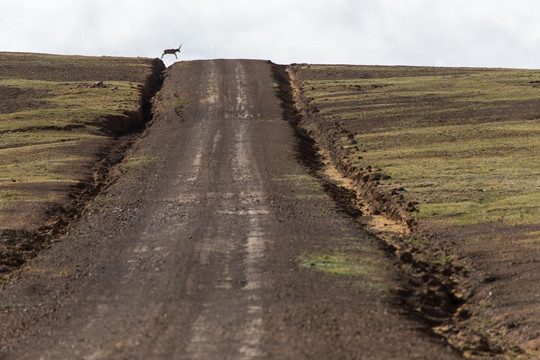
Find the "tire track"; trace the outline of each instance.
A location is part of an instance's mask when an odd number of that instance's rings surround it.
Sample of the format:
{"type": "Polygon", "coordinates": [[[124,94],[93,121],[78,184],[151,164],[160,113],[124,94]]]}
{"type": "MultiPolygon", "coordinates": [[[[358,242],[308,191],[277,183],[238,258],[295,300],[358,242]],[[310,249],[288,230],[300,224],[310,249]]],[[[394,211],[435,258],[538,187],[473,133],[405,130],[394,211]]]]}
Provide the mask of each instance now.
{"type": "MultiPolygon", "coordinates": [[[[193,334],[187,349],[187,358],[196,359],[223,358],[223,354],[234,354],[233,359],[249,359],[261,356],[259,345],[262,334],[262,305],[259,293],[262,283],[259,266],[263,256],[265,238],[260,219],[270,213],[263,204],[263,195],[261,179],[256,176],[257,171],[252,165],[248,134],[250,123],[254,117],[249,110],[247,93],[244,88],[246,74],[240,63],[234,67],[235,83],[230,88],[237,94],[227,94],[234,104],[226,108],[222,122],[226,128],[217,130],[212,140],[212,150],[205,162],[217,157],[216,152],[229,148],[233,149],[232,155],[229,159],[234,179],[232,187],[220,192],[221,196],[214,201],[209,201],[205,206],[216,209],[220,216],[216,218],[216,223],[210,222],[212,229],[207,228],[203,236],[200,257],[201,264],[207,264],[217,257],[221,258],[222,266],[215,282],[215,291],[221,293],[219,302],[213,297],[202,305],[203,310],[192,327],[193,334]],[[243,257],[242,271],[238,271],[235,264],[237,257],[243,257]],[[243,318],[241,324],[232,331],[227,327],[243,318]],[[245,225],[240,227],[230,227],[231,223],[245,225]],[[234,301],[238,305],[231,307],[230,301],[234,301]],[[225,140],[223,133],[230,135],[225,140]]],[[[209,104],[219,97],[211,92],[219,93],[220,89],[214,86],[207,98],[209,104]]],[[[218,118],[219,114],[215,112],[205,115],[218,118]]]]}

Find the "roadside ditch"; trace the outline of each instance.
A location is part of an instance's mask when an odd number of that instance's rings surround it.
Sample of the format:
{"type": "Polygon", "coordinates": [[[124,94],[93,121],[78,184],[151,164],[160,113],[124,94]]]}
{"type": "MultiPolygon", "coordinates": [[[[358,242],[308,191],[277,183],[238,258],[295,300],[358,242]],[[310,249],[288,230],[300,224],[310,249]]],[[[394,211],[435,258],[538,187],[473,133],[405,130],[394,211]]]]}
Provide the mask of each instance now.
{"type": "Polygon", "coordinates": [[[402,194],[403,189],[391,189],[380,184],[379,180],[387,178],[381,169],[367,168],[356,168],[347,158],[347,147],[343,145],[343,139],[348,139],[350,147],[358,146],[354,140],[354,134],[350,133],[337,122],[324,119],[306,97],[302,90],[305,85],[295,75],[295,65],[285,66],[273,64],[274,79],[279,85],[278,92],[283,105],[285,117],[292,125],[299,139],[298,151],[300,158],[324,184],[324,188],[345,211],[377,239],[381,247],[403,276],[403,288],[393,290],[393,300],[397,307],[405,310],[407,315],[427,325],[431,329],[434,336],[443,336],[437,333],[436,328],[468,316],[460,310],[463,302],[459,294],[459,280],[462,275],[462,269],[446,261],[441,262],[436,259],[450,258],[444,249],[431,239],[432,235],[418,230],[414,215],[416,203],[406,202],[402,194]]]}

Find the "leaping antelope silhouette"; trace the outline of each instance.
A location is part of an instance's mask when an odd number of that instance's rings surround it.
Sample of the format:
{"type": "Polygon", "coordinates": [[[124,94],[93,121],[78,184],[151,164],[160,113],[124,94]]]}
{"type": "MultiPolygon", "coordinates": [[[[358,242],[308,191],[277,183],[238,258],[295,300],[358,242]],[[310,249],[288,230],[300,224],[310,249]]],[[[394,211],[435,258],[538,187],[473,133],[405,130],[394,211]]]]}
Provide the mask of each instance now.
{"type": "Polygon", "coordinates": [[[161,59],[163,59],[164,55],[169,54],[173,54],[177,59],[177,57],[176,53],[180,53],[180,50],[183,44],[182,44],[176,49],[168,49],[164,50],[163,55],[162,53],[161,59]]]}

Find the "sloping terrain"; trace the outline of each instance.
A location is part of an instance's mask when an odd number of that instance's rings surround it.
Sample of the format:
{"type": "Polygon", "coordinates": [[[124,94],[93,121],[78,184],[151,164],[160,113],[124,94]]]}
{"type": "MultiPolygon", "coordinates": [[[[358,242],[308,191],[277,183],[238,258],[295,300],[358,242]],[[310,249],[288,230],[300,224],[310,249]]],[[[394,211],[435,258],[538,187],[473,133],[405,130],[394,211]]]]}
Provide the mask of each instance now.
{"type": "Polygon", "coordinates": [[[538,190],[539,161],[540,71],[525,70],[301,65],[279,66],[264,61],[228,60],[181,62],[164,71],[165,85],[153,100],[153,119],[143,133],[136,133],[150,118],[150,100],[161,85],[163,62],[149,59],[76,57],[0,53],[0,269],[4,275],[0,297],[0,357],[8,359],[59,358],[123,359],[127,358],[275,358],[458,359],[464,355],[479,358],[537,358],[540,341],[538,266],[540,252],[538,190]]]}
{"type": "Polygon", "coordinates": [[[78,215],[84,202],[101,187],[106,180],[108,167],[121,159],[121,149],[128,139],[120,137],[142,127],[149,112],[149,99],[159,87],[163,63],[157,60],[125,58],[102,58],[12,53],[0,53],[0,277],[23,263],[50,240],[59,231],[64,230],[69,222],[78,215]]]}
{"type": "Polygon", "coordinates": [[[81,358],[94,359],[259,359],[382,359],[460,359],[460,353],[429,331],[425,324],[404,314],[406,309],[399,307],[399,290],[406,288],[409,279],[394,267],[395,258],[386,256],[377,239],[365,232],[359,223],[327,194],[327,184],[315,176],[308,139],[299,140],[295,116],[284,88],[282,69],[268,62],[241,60],[179,62],[166,70],[163,89],[154,97],[154,119],[116,169],[122,174],[87,206],[83,216],[71,225],[68,233],[13,275],[0,292],[0,349],[2,359],[34,359],[81,358]]]}
{"type": "MultiPolygon", "coordinates": [[[[540,344],[539,298],[540,294],[540,244],[539,240],[540,214],[538,179],[540,172],[538,157],[540,149],[540,70],[527,70],[445,68],[293,65],[289,69],[296,92],[296,103],[302,118],[301,123],[316,140],[318,145],[341,174],[354,181],[354,187],[370,208],[366,215],[381,214],[411,227],[411,235],[387,238],[386,242],[404,262],[411,263],[421,290],[427,274],[438,273],[437,279],[444,283],[461,306],[456,308],[454,315],[441,323],[435,322],[436,329],[469,355],[493,357],[500,353],[527,358],[537,357],[540,344]]],[[[418,307],[417,311],[428,318],[433,317],[418,307]]],[[[432,296],[424,289],[423,298],[432,296]]]]}

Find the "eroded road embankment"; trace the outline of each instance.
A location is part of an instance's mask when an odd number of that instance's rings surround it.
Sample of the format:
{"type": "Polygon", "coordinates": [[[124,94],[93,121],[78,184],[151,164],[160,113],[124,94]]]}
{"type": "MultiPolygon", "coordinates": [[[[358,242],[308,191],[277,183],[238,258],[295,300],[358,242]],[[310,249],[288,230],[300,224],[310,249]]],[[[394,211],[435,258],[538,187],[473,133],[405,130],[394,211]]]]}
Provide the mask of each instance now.
{"type": "Polygon", "coordinates": [[[261,61],[219,60],[177,63],[167,70],[164,86],[154,101],[154,121],[120,167],[123,174],[115,183],[99,195],[65,237],[28,264],[0,293],[0,333],[1,357],[7,359],[227,359],[270,358],[283,359],[346,358],[401,359],[405,358],[450,359],[461,357],[441,340],[428,334],[428,328],[401,315],[392,304],[393,292],[405,284],[372,237],[356,225],[325,193],[322,185],[299,160],[298,140],[276,94],[277,85],[272,75],[273,64],[261,61]]]}

